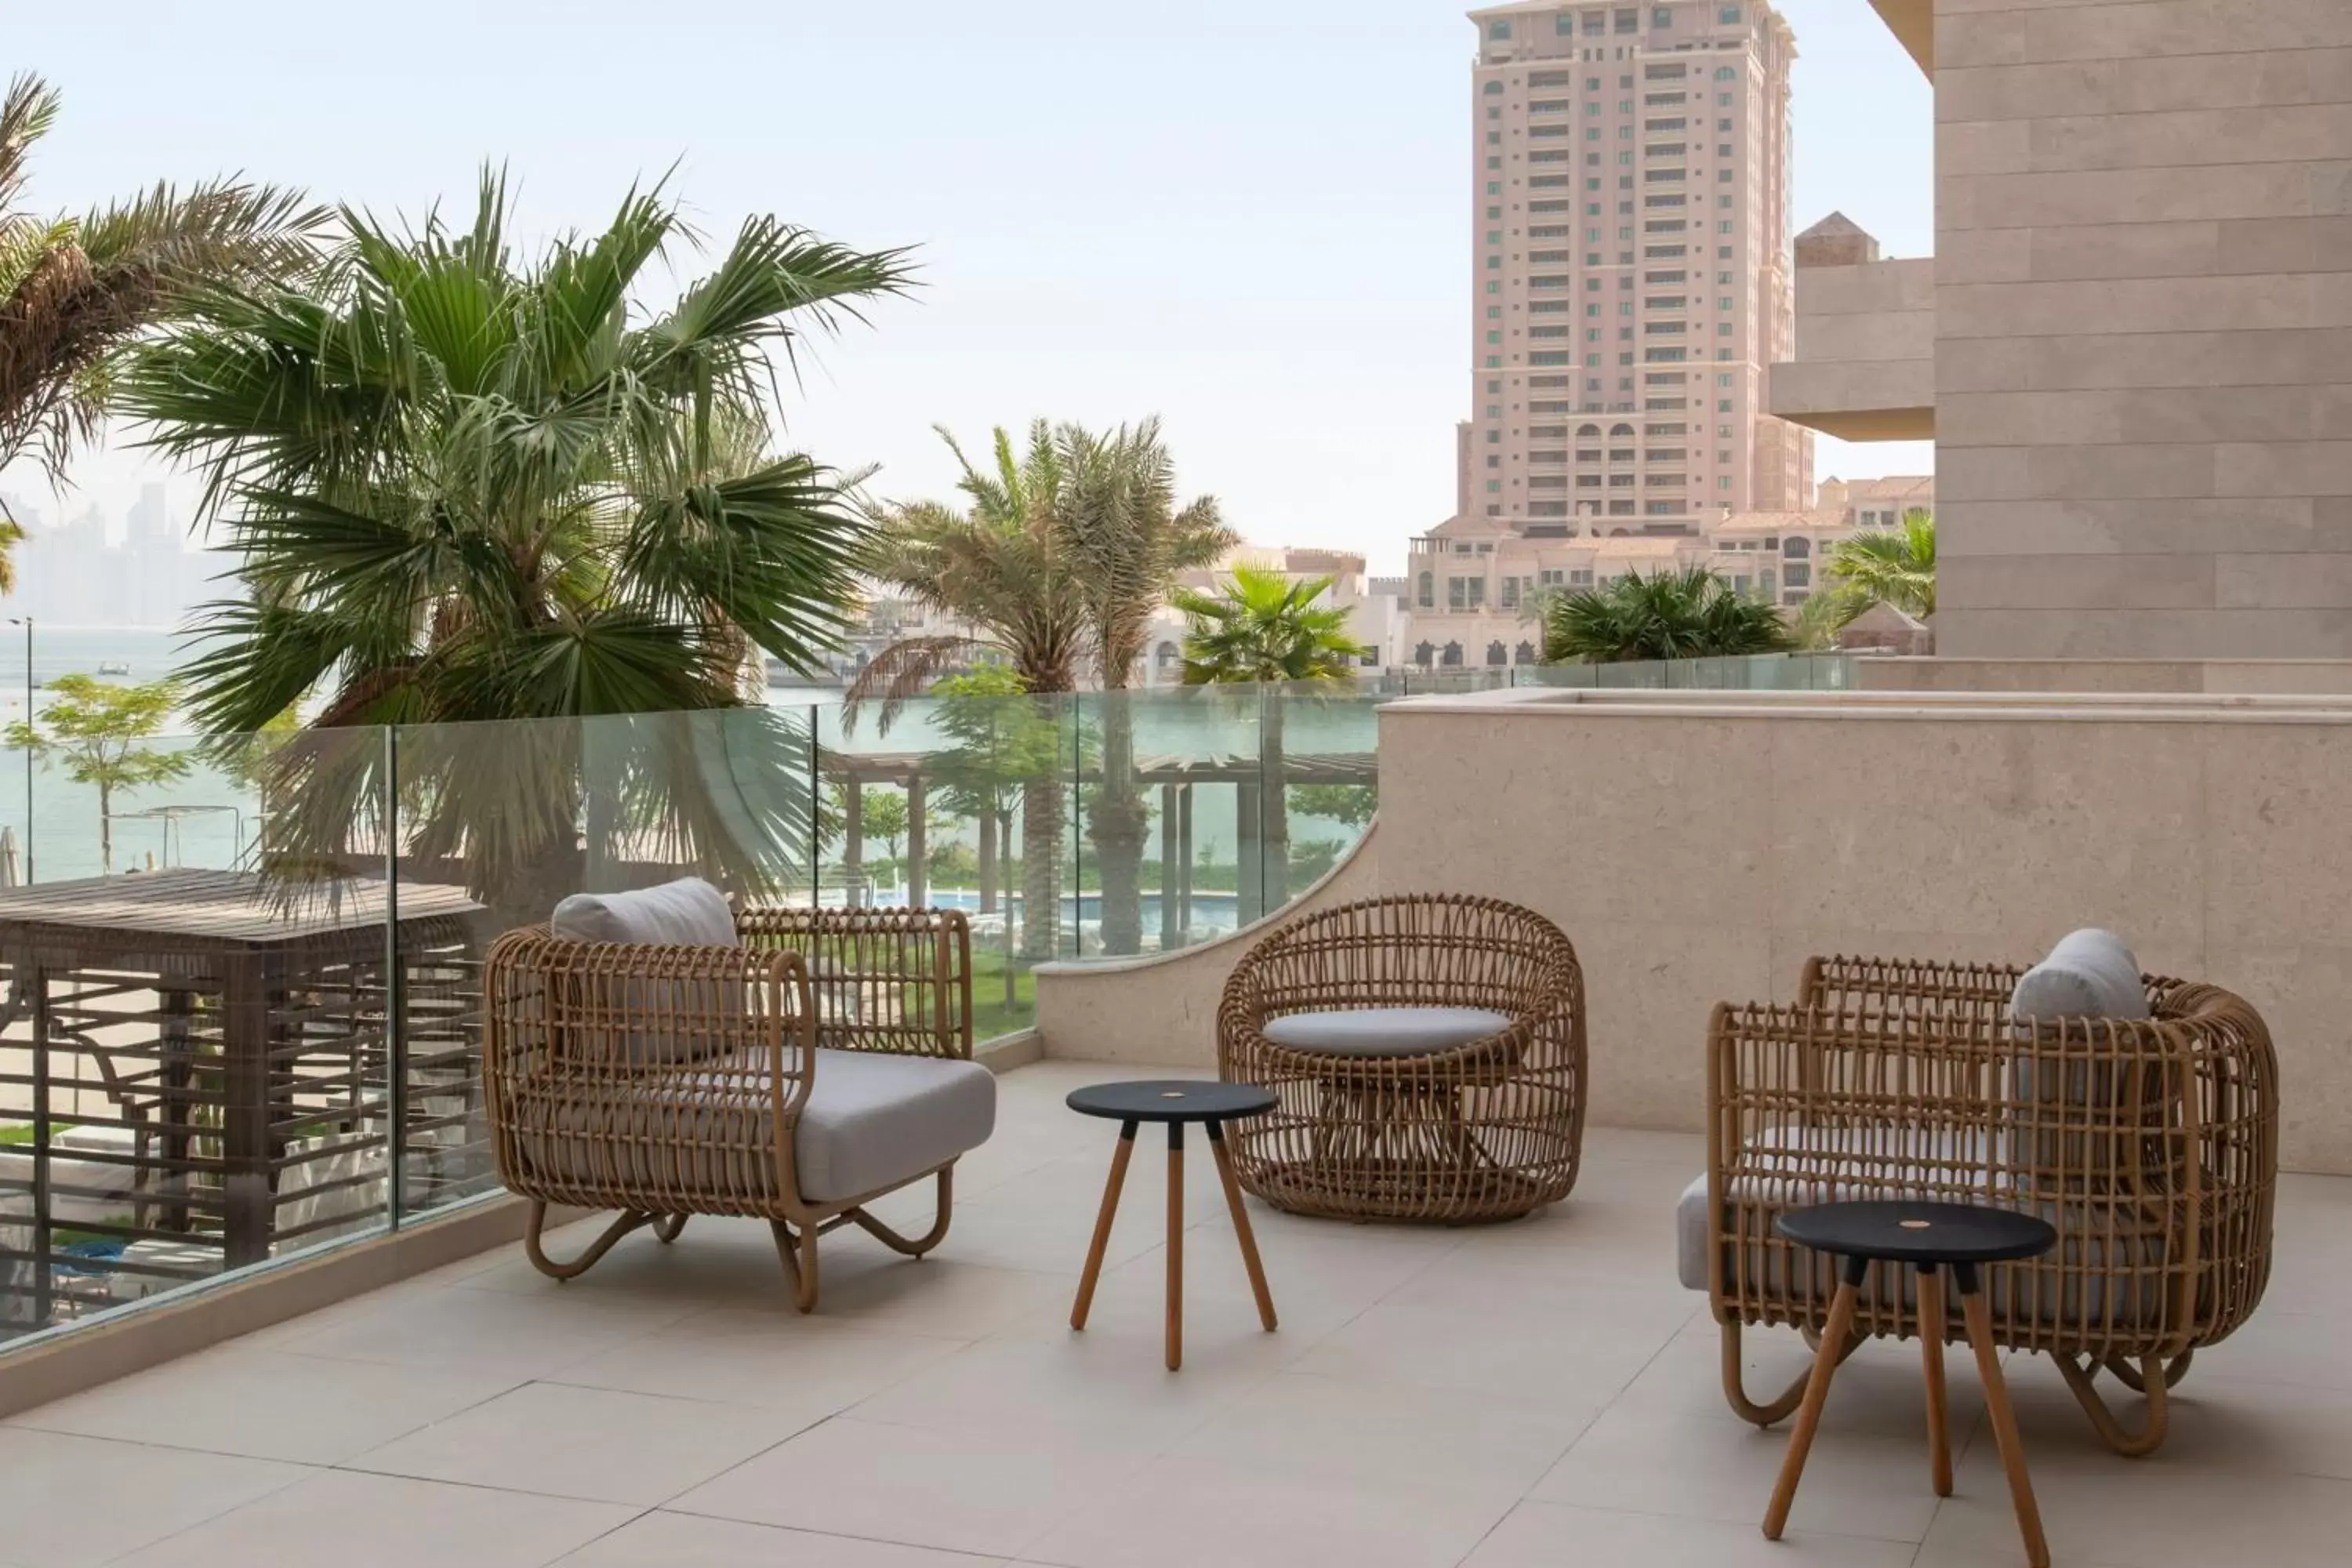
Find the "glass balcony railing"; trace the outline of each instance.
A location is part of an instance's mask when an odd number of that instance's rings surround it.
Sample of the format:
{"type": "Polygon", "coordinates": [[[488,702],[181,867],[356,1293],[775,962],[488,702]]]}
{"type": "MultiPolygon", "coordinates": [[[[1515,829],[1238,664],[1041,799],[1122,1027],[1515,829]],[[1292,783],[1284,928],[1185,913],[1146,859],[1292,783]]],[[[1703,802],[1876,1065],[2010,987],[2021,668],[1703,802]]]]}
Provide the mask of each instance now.
{"type": "Polygon", "coordinates": [[[1377,672],[1341,686],[1236,686],[1042,697],[931,697],[896,708],[799,705],[600,719],[134,741],[106,787],[61,752],[0,755],[0,1341],[68,1330],[156,1297],[384,1230],[496,1191],[480,1076],[483,958],[500,931],[545,921],[561,898],[701,876],[744,900],[802,907],[931,906],[963,910],[973,932],[972,1032],[982,1042],[1031,1027],[1038,963],[1174,953],[1277,913],[1342,861],[1368,829],[1378,802],[1376,708],[1394,697],[1517,686],[1814,689],[1849,684],[1845,660],[1800,658],[1562,668],[1448,666],[1377,672]]]}

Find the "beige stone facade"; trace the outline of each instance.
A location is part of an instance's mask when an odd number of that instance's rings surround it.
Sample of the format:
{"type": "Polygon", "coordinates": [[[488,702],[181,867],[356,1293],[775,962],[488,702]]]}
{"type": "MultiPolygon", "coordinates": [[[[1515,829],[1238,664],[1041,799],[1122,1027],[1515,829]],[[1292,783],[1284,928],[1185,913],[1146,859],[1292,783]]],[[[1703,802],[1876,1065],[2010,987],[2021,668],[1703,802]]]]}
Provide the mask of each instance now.
{"type": "Polygon", "coordinates": [[[1473,71],[1473,416],[1458,432],[1457,520],[1498,524],[1504,533],[1564,539],[1624,533],[1687,534],[1721,511],[1801,507],[1811,496],[1811,435],[1763,413],[1764,370],[1791,353],[1793,324],[1787,224],[1790,68],[1796,48],[1787,23],[1763,0],[1709,0],[1631,5],[1548,0],[1474,10],[1480,50],[1473,71]]]}
{"type": "MultiPolygon", "coordinates": [[[[1847,408],[1828,405],[1808,344],[1872,267],[1933,268],[1933,424],[1942,486],[1938,652],[1961,657],[2229,659],[2352,657],[2352,5],[2340,0],[1874,0],[1936,83],[1937,248],[1933,261],[1800,268],[1796,367],[1774,376],[1773,406],[1827,431],[1869,404],[1854,354],[1822,360],[1847,408]]],[[[1910,315],[1908,288],[1862,334],[1884,349],[1910,315]]]]}

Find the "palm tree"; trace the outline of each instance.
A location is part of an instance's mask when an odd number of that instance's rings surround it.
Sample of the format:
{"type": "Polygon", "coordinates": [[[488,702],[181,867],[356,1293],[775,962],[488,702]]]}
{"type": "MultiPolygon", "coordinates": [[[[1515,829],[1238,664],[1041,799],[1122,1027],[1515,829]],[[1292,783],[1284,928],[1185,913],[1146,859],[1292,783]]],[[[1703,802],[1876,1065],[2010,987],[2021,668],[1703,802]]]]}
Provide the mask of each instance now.
{"type": "MultiPolygon", "coordinates": [[[[299,194],[230,179],[207,182],[184,192],[166,184],[80,216],[37,215],[19,206],[33,147],[57,123],[60,95],[36,75],[16,76],[0,100],[0,469],[30,454],[58,480],[75,445],[94,434],[104,412],[108,363],[122,344],[170,311],[185,288],[212,279],[255,279],[297,275],[313,263],[312,236],[328,221],[326,209],[303,205],[299,194]]],[[[24,536],[16,521],[0,510],[0,591],[14,590],[14,572],[8,550],[24,536]]]]}
{"type": "MultiPolygon", "coordinates": [[[[215,735],[257,730],[292,704],[316,710],[308,730],[527,720],[562,721],[483,732],[426,729],[404,744],[401,790],[422,804],[406,848],[465,857],[471,883],[504,890],[526,869],[575,879],[583,809],[589,853],[669,848],[760,887],[806,835],[805,772],[763,707],[725,724],[687,713],[744,707],[752,649],[811,672],[843,641],[867,530],[838,476],[806,456],[769,450],[774,383],[768,355],[905,286],[902,253],[859,254],[766,216],[747,218],[711,273],[657,312],[631,302],[640,271],[686,235],[676,205],[656,192],[631,192],[604,233],[560,237],[527,261],[509,250],[504,176],[486,171],[471,226],[454,230],[436,216],[399,235],[355,210],[321,272],[298,287],[218,283],[191,293],[174,320],[131,353],[119,385],[120,407],[152,426],[151,445],[204,473],[206,512],[224,522],[248,597],[207,606],[188,675],[193,713],[215,735]],[[788,801],[768,767],[803,781],[788,801]]],[[[276,823],[282,853],[332,856],[354,825],[382,826],[383,784],[361,748],[322,741],[278,752],[316,776],[276,823]]]]}
{"type": "Polygon", "coordinates": [[[1118,954],[1139,952],[1142,934],[1141,868],[1150,816],[1136,767],[1133,711],[1126,689],[1145,658],[1151,616],[1174,590],[1181,574],[1210,567],[1241,542],[1210,496],[1178,504],[1173,464],[1155,417],[1098,436],[1073,424],[1059,430],[1065,494],[1060,508],[1104,697],[1102,721],[1102,784],[1091,806],[1091,836],[1098,850],[1102,889],[1101,939],[1105,952],[1118,954]]]}
{"type": "MultiPolygon", "coordinates": [[[[1348,680],[1368,649],[1348,634],[1349,611],[1318,602],[1333,585],[1329,576],[1294,582],[1280,572],[1237,565],[1229,584],[1214,595],[1181,589],[1171,601],[1188,619],[1182,678],[1187,685],[1238,683],[1322,683],[1348,680]]],[[[1284,734],[1287,693],[1276,689],[1261,704],[1261,769],[1265,780],[1261,818],[1264,866],[1263,892],[1265,909],[1280,909],[1289,898],[1289,846],[1284,734]]]]}
{"type": "Polygon", "coordinates": [[[1849,595],[1853,608],[1846,620],[1874,604],[1884,603],[1921,619],[1934,616],[1936,605],[1936,524],[1931,511],[1916,508],[1905,513],[1900,529],[1865,531],[1839,542],[1832,550],[1824,574],[1837,589],[1849,595]]]}
{"type": "MultiPolygon", "coordinates": [[[[1102,710],[1102,784],[1090,807],[1092,836],[1101,852],[1104,945],[1111,952],[1134,952],[1141,938],[1140,871],[1146,814],[1134,770],[1132,719],[1121,693],[1146,649],[1150,618],[1182,572],[1208,565],[1237,542],[1207,498],[1177,506],[1172,468],[1155,418],[1107,434],[1034,421],[1021,452],[1004,428],[995,430],[992,468],[978,468],[945,430],[940,432],[959,461],[968,511],[929,502],[887,506],[868,573],[961,628],[903,640],[882,650],[847,693],[853,702],[879,698],[885,720],[937,676],[988,652],[1011,668],[1024,691],[1044,699],[1071,692],[1089,674],[1109,693],[1102,710]]],[[[1023,791],[1024,957],[1051,957],[1056,922],[1039,912],[1058,910],[1065,802],[1059,777],[1037,777],[1023,791]]]]}
{"type": "Polygon", "coordinates": [[[1634,572],[1604,586],[1567,594],[1549,602],[1545,626],[1545,658],[1551,663],[1677,659],[1783,652],[1794,646],[1790,631],[1774,606],[1738,593],[1726,579],[1702,567],[1646,576],[1634,572]]]}
{"type": "MultiPolygon", "coordinates": [[[[947,429],[938,431],[962,469],[958,484],[970,504],[965,511],[931,500],[882,507],[866,569],[871,576],[945,618],[954,629],[899,640],[877,654],[845,692],[851,719],[865,701],[879,700],[886,729],[902,705],[947,672],[986,654],[1010,673],[1012,689],[1033,699],[1033,724],[1021,727],[1034,738],[1040,726],[1064,730],[1062,695],[1075,690],[1089,641],[1085,609],[1059,509],[1063,488],[1062,454],[1050,426],[1041,419],[1031,426],[1026,447],[1017,453],[1008,430],[994,430],[991,469],[976,468],[947,429]]],[[[1066,801],[1066,752],[1033,742],[1021,750],[1031,771],[1022,777],[1022,957],[1033,961],[1052,958],[1057,931],[1066,801]]]]}

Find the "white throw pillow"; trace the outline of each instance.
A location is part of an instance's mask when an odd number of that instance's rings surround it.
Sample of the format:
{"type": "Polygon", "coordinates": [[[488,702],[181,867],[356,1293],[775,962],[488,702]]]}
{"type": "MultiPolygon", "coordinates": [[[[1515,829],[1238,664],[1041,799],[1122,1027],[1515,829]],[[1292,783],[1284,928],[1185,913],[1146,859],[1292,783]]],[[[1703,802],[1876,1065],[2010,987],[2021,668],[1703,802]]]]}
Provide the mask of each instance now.
{"type": "Polygon", "coordinates": [[[2019,1020],[2077,1016],[2140,1020],[2150,1016],[2138,963],[2126,942],[2112,931],[2085,928],[2063,936],[2044,960],[2021,976],[2012,994],[2012,1016],[2019,1020]]]}
{"type": "Polygon", "coordinates": [[[655,887],[613,894],[577,894],[565,898],[555,907],[550,927],[558,938],[586,942],[740,947],[740,942],[725,894],[699,878],[686,878],[655,887]]]}

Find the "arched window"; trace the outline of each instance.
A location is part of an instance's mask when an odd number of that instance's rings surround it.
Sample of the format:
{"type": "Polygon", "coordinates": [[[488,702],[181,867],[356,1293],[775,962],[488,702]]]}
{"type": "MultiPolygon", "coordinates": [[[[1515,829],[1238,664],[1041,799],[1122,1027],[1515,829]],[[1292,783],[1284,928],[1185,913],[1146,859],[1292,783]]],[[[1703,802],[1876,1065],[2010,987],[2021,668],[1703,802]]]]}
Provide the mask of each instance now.
{"type": "Polygon", "coordinates": [[[1621,527],[1611,530],[1611,537],[1625,537],[1630,535],[1630,530],[1621,527]]]}
{"type": "Polygon", "coordinates": [[[1733,81],[1737,79],[1738,73],[1735,68],[1727,66],[1718,68],[1715,74],[1715,79],[1718,81],[1733,81]]]}
{"type": "Polygon", "coordinates": [[[1500,79],[1491,79],[1484,85],[1483,91],[1486,96],[1500,96],[1504,90],[1504,85],[1500,79]]]}
{"type": "Polygon", "coordinates": [[[1577,433],[1579,438],[1591,437],[1596,439],[1601,434],[1600,427],[1594,424],[1586,424],[1580,426],[1577,433]]]}
{"type": "Polygon", "coordinates": [[[1419,608],[1433,608],[1433,573],[1424,570],[1418,575],[1416,602],[1419,608]]]}
{"type": "Polygon", "coordinates": [[[1610,434],[1612,438],[1621,437],[1630,437],[1634,435],[1633,427],[1629,424],[1620,423],[1612,426],[1610,434]]]}
{"type": "Polygon", "coordinates": [[[1155,651],[1155,665],[1158,670],[1165,672],[1177,666],[1181,658],[1181,648],[1175,642],[1162,641],[1155,651]]]}
{"type": "Polygon", "coordinates": [[[1491,641],[1486,651],[1486,664],[1490,667],[1504,667],[1508,661],[1508,650],[1501,639],[1491,641]]]}
{"type": "Polygon", "coordinates": [[[1421,668],[1426,668],[1431,667],[1435,657],[1436,650],[1431,642],[1424,640],[1417,645],[1413,657],[1414,663],[1421,668]]]}
{"type": "Polygon", "coordinates": [[[1457,641],[1449,641],[1443,650],[1441,657],[1441,665],[1450,668],[1459,667],[1464,663],[1465,651],[1461,643],[1457,641]]]}
{"type": "Polygon", "coordinates": [[[1516,647],[1514,662],[1523,666],[1537,663],[1537,651],[1530,642],[1522,639],[1516,647]]]}
{"type": "Polygon", "coordinates": [[[1805,560],[1811,556],[1811,542],[1802,537],[1792,537],[1784,541],[1783,554],[1785,558],[1792,560],[1805,560]]]}

